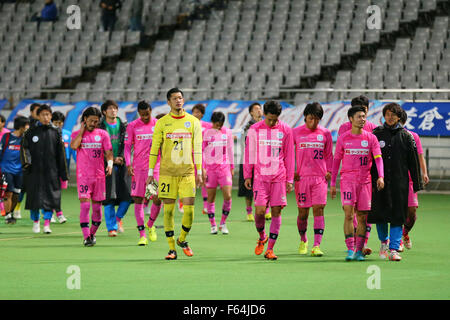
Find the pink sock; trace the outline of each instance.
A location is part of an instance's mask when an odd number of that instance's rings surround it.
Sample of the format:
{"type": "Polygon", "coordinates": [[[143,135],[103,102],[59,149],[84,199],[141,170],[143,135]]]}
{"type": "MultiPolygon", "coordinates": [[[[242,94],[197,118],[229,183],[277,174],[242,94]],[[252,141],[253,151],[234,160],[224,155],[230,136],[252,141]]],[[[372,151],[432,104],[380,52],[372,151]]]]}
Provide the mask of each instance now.
{"type": "Polygon", "coordinates": [[[266,238],[265,227],[265,219],[264,215],[255,214],[255,225],[258,232],[260,236],[260,240],[264,240],[266,238]]]}
{"type": "Polygon", "coordinates": [[[153,203],[151,207],[151,213],[149,219],[147,223],[147,226],[150,228],[152,228],[154,223],[156,220],[160,212],[161,208],[161,204],[158,206],[153,203]]]}
{"type": "Polygon", "coordinates": [[[205,209],[209,208],[207,206],[207,199],[208,195],[207,190],[205,187],[202,187],[201,190],[201,192],[203,200],[203,208],[205,209]]]}
{"type": "Polygon", "coordinates": [[[269,205],[266,209],[266,214],[270,213],[270,207],[269,205]]]}
{"type": "Polygon", "coordinates": [[[365,237],[363,236],[357,236],[356,243],[356,251],[362,251],[363,247],[364,247],[365,237]]]}
{"type": "Polygon", "coordinates": [[[298,229],[301,239],[301,241],[306,242],[307,242],[307,236],[306,234],[308,221],[306,220],[301,220],[298,216],[297,219],[297,225],[298,229]]]}
{"type": "Polygon", "coordinates": [[[245,208],[247,209],[246,210],[247,214],[252,214],[252,208],[253,207],[249,206],[245,208]]]}
{"type": "Polygon", "coordinates": [[[134,207],[135,209],[135,216],[140,237],[144,237],[146,236],[144,224],[144,211],[143,204],[138,204],[136,202],[134,207]]]}
{"type": "Polygon", "coordinates": [[[118,217],[116,217],[117,224],[118,223],[122,220],[118,217]]]}
{"type": "Polygon", "coordinates": [[[214,202],[212,203],[207,202],[207,207],[208,217],[211,224],[211,226],[216,226],[215,215],[215,204],[214,202]]]}
{"type": "Polygon", "coordinates": [[[84,240],[85,239],[86,239],[90,236],[89,223],[90,202],[81,202],[80,205],[80,224],[82,231],[84,240]]]}
{"type": "Polygon", "coordinates": [[[4,207],[4,203],[2,202],[0,202],[0,209],[1,211],[5,210],[4,207]]]}
{"type": "Polygon", "coordinates": [[[232,201],[231,199],[227,201],[224,201],[222,211],[222,215],[220,225],[221,225],[225,224],[226,220],[227,219],[229,214],[231,210],[232,201]]]}
{"type": "Polygon", "coordinates": [[[345,242],[348,250],[350,250],[354,251],[355,247],[355,239],[353,235],[350,236],[345,239],[345,242]]]}
{"type": "Polygon", "coordinates": [[[58,217],[62,215],[64,213],[61,211],[57,212],[56,213],[57,218],[58,217]]]}
{"type": "Polygon", "coordinates": [[[93,203],[92,206],[92,223],[91,227],[90,232],[91,235],[95,235],[99,227],[102,220],[102,214],[101,207],[101,203],[93,203]]]}
{"type": "Polygon", "coordinates": [[[48,219],[45,219],[44,222],[44,227],[45,227],[48,226],[46,227],[50,226],[50,221],[52,220],[48,219]]]}
{"type": "Polygon", "coordinates": [[[370,235],[371,229],[371,224],[366,222],[366,227],[365,240],[364,245],[367,245],[368,240],[370,235]]]}
{"type": "Polygon", "coordinates": [[[314,217],[314,246],[319,246],[321,242],[324,230],[324,225],[325,227],[324,220],[324,216],[316,216],[318,217],[314,217]]]}
{"type": "Polygon", "coordinates": [[[268,244],[268,248],[267,249],[273,250],[273,248],[277,239],[280,230],[281,224],[281,216],[277,217],[272,217],[270,227],[270,232],[268,244]]]}

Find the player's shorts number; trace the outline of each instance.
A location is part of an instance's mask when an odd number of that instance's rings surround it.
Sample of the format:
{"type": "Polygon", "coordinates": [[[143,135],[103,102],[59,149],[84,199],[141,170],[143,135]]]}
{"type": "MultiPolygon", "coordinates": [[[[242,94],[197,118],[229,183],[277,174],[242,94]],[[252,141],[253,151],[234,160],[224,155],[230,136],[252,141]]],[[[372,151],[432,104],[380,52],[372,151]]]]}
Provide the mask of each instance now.
{"type": "Polygon", "coordinates": [[[162,187],[161,192],[165,192],[164,193],[166,192],[169,193],[170,191],[170,184],[162,183],[161,185],[162,187]],[[167,187],[167,192],[165,188],[167,187]]]}
{"type": "Polygon", "coordinates": [[[344,198],[344,200],[351,200],[352,198],[352,192],[343,192],[344,198]]]}
{"type": "Polygon", "coordinates": [[[313,150],[314,154],[314,158],[312,159],[323,159],[323,150],[313,150]]]}
{"type": "Polygon", "coordinates": [[[305,202],[306,200],[306,193],[299,193],[297,194],[298,200],[298,202],[305,202]]]}
{"type": "Polygon", "coordinates": [[[86,193],[88,190],[88,185],[81,185],[79,186],[80,190],[80,193],[86,193]]]}

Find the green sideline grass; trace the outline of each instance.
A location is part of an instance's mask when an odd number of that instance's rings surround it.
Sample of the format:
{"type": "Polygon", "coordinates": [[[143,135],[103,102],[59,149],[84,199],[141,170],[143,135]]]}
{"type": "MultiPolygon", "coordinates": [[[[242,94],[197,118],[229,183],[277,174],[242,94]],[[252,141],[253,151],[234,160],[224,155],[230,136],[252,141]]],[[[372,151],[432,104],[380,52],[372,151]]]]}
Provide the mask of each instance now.
{"type": "MultiPolygon", "coordinates": [[[[368,245],[375,251],[365,262],[344,262],[345,248],[343,232],[343,216],[339,199],[330,200],[325,210],[325,231],[321,248],[325,255],[321,257],[298,256],[299,237],[296,224],[297,211],[293,194],[288,197],[288,206],[283,210],[281,231],[274,251],[279,257],[277,261],[267,261],[262,257],[254,254],[257,236],[254,223],[245,221],[245,208],[243,199],[237,197],[234,190],[232,211],[228,219],[229,235],[209,235],[209,219],[201,213],[202,200],[199,193],[196,202],[194,224],[187,239],[194,252],[194,257],[186,257],[179,249],[177,261],[164,261],[168,248],[162,228],[157,229],[158,240],[145,247],[137,246],[138,234],[132,205],[124,219],[125,233],[115,238],[108,238],[104,221],[97,233],[97,246],[89,248],[83,246],[79,220],[79,204],[74,187],[63,192],[63,210],[69,222],[62,224],[52,224],[52,235],[33,234],[29,213],[22,208],[22,219],[15,225],[6,225],[0,218],[0,261],[2,272],[0,284],[0,299],[238,299],[448,299],[450,295],[450,256],[449,252],[450,236],[450,204],[448,195],[421,194],[417,222],[412,233],[413,249],[402,254],[402,262],[381,261],[378,257],[379,243],[374,225],[368,245]],[[66,273],[69,267],[74,265],[80,268],[80,289],[68,289],[67,281],[71,274],[66,273]],[[368,289],[367,282],[372,275],[369,266],[379,266],[381,289],[368,289]]],[[[313,242],[313,221],[311,212],[308,231],[309,250],[313,242]]],[[[216,220],[220,219],[222,200],[219,194],[216,206],[216,220]]],[[[180,231],[181,214],[176,211],[176,236],[180,231]]],[[[155,224],[162,225],[162,213],[155,224]]]]}

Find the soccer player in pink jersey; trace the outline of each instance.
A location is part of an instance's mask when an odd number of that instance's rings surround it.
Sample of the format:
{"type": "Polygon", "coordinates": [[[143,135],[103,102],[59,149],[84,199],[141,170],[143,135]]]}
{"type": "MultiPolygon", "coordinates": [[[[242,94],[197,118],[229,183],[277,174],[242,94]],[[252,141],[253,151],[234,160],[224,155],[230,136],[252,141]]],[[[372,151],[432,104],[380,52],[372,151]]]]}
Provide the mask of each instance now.
{"type": "MultiPolygon", "coordinates": [[[[135,205],[135,215],[140,238],[138,245],[143,246],[147,245],[148,241],[145,230],[144,221],[144,203],[146,188],[146,181],[148,172],[149,156],[152,143],[153,132],[157,119],[151,117],[151,105],[145,101],[139,101],[137,108],[139,119],[133,121],[127,127],[127,136],[125,140],[125,145],[124,156],[129,175],[132,177],[131,192],[135,205]],[[131,154],[133,148],[133,158],[131,161],[131,154]]],[[[157,237],[155,227],[153,225],[161,210],[161,200],[153,196],[153,203],[151,209],[151,214],[148,221],[147,226],[149,230],[149,237],[151,241],[156,241],[157,237]]],[[[154,177],[158,182],[159,176],[159,161],[154,169],[154,177]]]]}
{"type": "Polygon", "coordinates": [[[211,234],[217,234],[217,227],[215,219],[215,200],[217,187],[220,186],[222,190],[224,200],[222,208],[222,214],[219,229],[224,235],[229,233],[226,223],[226,220],[231,210],[232,200],[231,191],[232,193],[232,178],[234,174],[234,143],[232,133],[230,129],[223,127],[225,120],[225,115],[221,112],[214,112],[211,117],[212,127],[204,131],[203,136],[203,161],[206,174],[206,178],[205,182],[208,193],[207,206],[208,217],[211,224],[211,234]]]}
{"type": "MultiPolygon", "coordinates": [[[[361,95],[352,99],[351,106],[363,106],[366,111],[366,117],[369,110],[369,100],[365,95],[361,95]]],[[[370,255],[372,252],[371,248],[367,247],[367,243],[370,236],[371,228],[371,224],[366,222],[366,238],[363,250],[364,255],[370,255]]],[[[338,132],[338,136],[339,136],[348,131],[352,130],[352,125],[349,120],[340,126],[338,132]]],[[[366,120],[363,130],[372,133],[373,129],[376,129],[377,125],[366,120]]],[[[356,214],[353,215],[354,219],[353,221],[354,229],[354,234],[356,235],[357,222],[357,216],[356,214]]],[[[356,236],[355,237],[356,242],[356,236]]]]}
{"type": "Polygon", "coordinates": [[[331,186],[331,196],[333,200],[336,196],[336,181],[341,161],[342,160],[340,187],[342,206],[345,214],[344,227],[345,241],[348,250],[346,258],[346,261],[356,260],[361,261],[365,260],[363,252],[363,248],[365,240],[365,236],[367,215],[371,209],[372,186],[371,181],[371,173],[372,159],[374,157],[379,177],[377,181],[377,189],[380,190],[384,188],[384,175],[383,164],[379,142],[373,134],[363,130],[366,120],[366,112],[364,107],[360,106],[350,107],[348,112],[348,116],[352,124],[352,129],[339,136],[336,145],[332,171],[331,186]],[[356,233],[356,246],[354,238],[353,217],[355,211],[358,223],[356,233]]]}
{"type": "MultiPolygon", "coordinates": [[[[5,133],[9,133],[10,131],[9,129],[5,128],[6,119],[4,116],[0,114],[0,141],[5,133]]],[[[0,205],[1,215],[4,216],[5,216],[6,212],[5,211],[3,199],[0,199],[0,205]]]]}
{"type": "Polygon", "coordinates": [[[314,219],[314,244],[310,254],[313,256],[322,256],[323,252],[319,249],[325,227],[324,216],[324,210],[327,200],[327,189],[331,174],[333,158],[332,150],[333,144],[331,133],[329,130],[319,125],[319,121],[323,118],[323,108],[319,103],[315,102],[306,105],[304,112],[305,125],[293,129],[293,134],[296,153],[296,160],[297,168],[294,176],[295,184],[295,192],[297,201],[298,211],[297,225],[301,240],[300,242],[299,253],[303,255],[307,253],[308,243],[306,234],[309,212],[309,210],[312,206],[314,219]]]}
{"type": "MultiPolygon", "coordinates": [[[[410,238],[409,233],[413,227],[417,218],[416,211],[418,207],[418,198],[417,193],[414,192],[413,187],[413,182],[409,173],[409,182],[408,205],[408,214],[405,222],[403,226],[403,237],[398,251],[402,252],[404,246],[408,249],[412,249],[412,243],[410,238]]],[[[429,178],[427,173],[427,169],[422,146],[421,141],[418,134],[409,130],[405,129],[412,135],[414,139],[416,144],[420,167],[422,172],[423,180],[425,187],[429,182],[429,178]]],[[[407,120],[407,115],[406,111],[402,109],[402,111],[400,119],[400,123],[404,126],[407,120]]]]}
{"type": "MultiPolygon", "coordinates": [[[[205,130],[210,129],[212,125],[208,122],[201,120],[203,117],[205,113],[206,107],[202,104],[197,104],[193,106],[192,111],[192,115],[196,117],[200,122],[202,131],[202,134],[204,134],[205,130]]],[[[204,184],[201,189],[202,196],[203,200],[203,208],[202,213],[207,215],[208,211],[208,200],[207,202],[208,194],[207,188],[204,184]]],[[[181,210],[182,206],[181,200],[179,203],[179,207],[181,210]]],[[[203,177],[203,181],[205,181],[205,177],[203,177]]],[[[203,169],[205,169],[204,166],[203,169]]]]}
{"type": "Polygon", "coordinates": [[[111,142],[108,133],[104,130],[97,128],[101,117],[101,111],[94,107],[89,107],[83,112],[81,126],[80,130],[73,132],[71,138],[71,148],[77,152],[77,159],[76,168],[78,196],[80,201],[80,225],[82,230],[85,246],[92,246],[96,244],[95,234],[101,223],[102,217],[101,205],[106,196],[104,158],[105,155],[107,160],[106,175],[108,176],[112,174],[113,164],[113,155],[111,142]],[[92,225],[89,229],[89,221],[90,201],[92,201],[92,225]]]}
{"type": "Polygon", "coordinates": [[[281,210],[287,205],[286,194],[293,190],[295,159],[295,153],[292,129],[285,123],[278,119],[282,111],[282,107],[279,102],[271,100],[263,105],[265,119],[252,125],[248,132],[244,161],[244,176],[246,188],[250,190],[252,186],[252,171],[254,174],[253,189],[255,204],[255,224],[259,237],[255,251],[255,255],[260,255],[264,250],[264,245],[268,241],[268,247],[264,255],[265,259],[276,260],[277,256],[273,253],[273,248],[277,239],[281,225],[281,210]],[[269,238],[265,232],[265,215],[266,207],[270,203],[272,217],[269,238]]]}

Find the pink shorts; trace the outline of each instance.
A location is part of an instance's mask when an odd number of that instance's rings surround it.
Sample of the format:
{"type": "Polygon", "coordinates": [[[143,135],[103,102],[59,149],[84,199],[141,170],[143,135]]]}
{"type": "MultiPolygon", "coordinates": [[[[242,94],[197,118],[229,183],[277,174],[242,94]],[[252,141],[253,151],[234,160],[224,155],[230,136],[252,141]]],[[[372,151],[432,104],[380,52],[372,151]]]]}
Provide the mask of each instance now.
{"type": "Polygon", "coordinates": [[[341,195],[341,199],[342,205],[350,205],[355,207],[359,211],[370,211],[371,209],[372,186],[370,182],[366,183],[360,183],[356,181],[341,180],[340,187],[341,195]]]}
{"type": "Polygon", "coordinates": [[[80,199],[90,199],[98,202],[102,201],[106,199],[106,192],[105,179],[104,177],[100,178],[77,177],[78,197],[80,199]]]}
{"type": "Polygon", "coordinates": [[[284,207],[287,205],[286,194],[286,182],[275,182],[255,180],[253,184],[253,191],[255,206],[266,206],[270,203],[270,207],[275,207],[279,206],[284,207]]]}
{"type": "Polygon", "coordinates": [[[206,188],[210,188],[214,189],[218,186],[222,187],[227,186],[231,186],[232,184],[232,177],[231,172],[228,170],[224,172],[212,171],[208,171],[207,174],[206,180],[205,182],[206,188]]]}
{"type": "MultiPolygon", "coordinates": [[[[146,189],[146,181],[148,177],[148,170],[134,170],[134,176],[131,177],[131,196],[134,197],[145,197],[146,189]]],[[[159,179],[159,171],[154,171],[154,178],[157,182],[159,179]]]]}
{"type": "Polygon", "coordinates": [[[415,194],[413,188],[413,184],[411,181],[409,184],[408,202],[408,207],[418,207],[418,197],[416,192],[415,194]]]}
{"type": "Polygon", "coordinates": [[[327,201],[327,194],[328,184],[325,177],[315,176],[311,176],[307,177],[303,177],[298,181],[295,182],[295,191],[297,203],[297,206],[301,208],[309,208],[315,205],[326,205],[327,201]]]}

